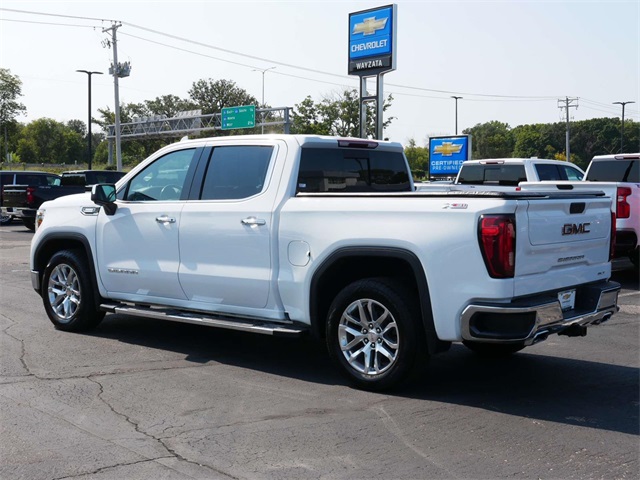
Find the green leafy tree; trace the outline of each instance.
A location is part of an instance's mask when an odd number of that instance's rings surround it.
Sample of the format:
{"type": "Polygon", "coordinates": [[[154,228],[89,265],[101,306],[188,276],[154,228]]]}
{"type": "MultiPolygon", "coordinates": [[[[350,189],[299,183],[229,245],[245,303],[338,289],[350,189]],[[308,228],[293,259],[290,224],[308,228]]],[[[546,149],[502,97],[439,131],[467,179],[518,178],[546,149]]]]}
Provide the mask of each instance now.
{"type": "Polygon", "coordinates": [[[20,129],[17,127],[16,117],[20,114],[26,112],[26,107],[18,100],[22,95],[22,83],[19,77],[11,74],[10,70],[5,68],[0,68],[0,126],[2,129],[1,141],[3,153],[9,153],[9,145],[15,145],[15,140],[20,129]]]}
{"type": "Polygon", "coordinates": [[[189,91],[190,101],[202,109],[202,114],[220,113],[222,108],[229,107],[247,105],[258,105],[258,100],[243,89],[238,87],[236,83],[230,80],[224,80],[202,79],[195,82],[189,91]]]}
{"type": "Polygon", "coordinates": [[[320,135],[330,135],[330,127],[323,117],[320,114],[318,107],[309,95],[300,103],[295,105],[292,114],[292,124],[291,129],[292,133],[302,133],[320,135]]]}
{"type": "Polygon", "coordinates": [[[179,112],[194,110],[198,108],[194,102],[190,100],[181,98],[174,95],[164,95],[153,100],[148,100],[144,102],[145,107],[148,109],[149,115],[164,115],[168,118],[176,117],[179,112]]]}
{"type": "MultiPolygon", "coordinates": [[[[360,137],[359,118],[360,104],[358,90],[352,89],[326,95],[319,103],[314,102],[309,96],[294,108],[292,133],[319,134],[348,137],[360,137]]],[[[375,108],[367,105],[367,135],[373,137],[375,133],[375,108]]],[[[383,107],[383,113],[390,107],[393,98],[390,94],[385,101],[383,107]]],[[[389,127],[395,117],[388,117],[383,123],[383,128],[389,127]]]]}
{"type": "Polygon", "coordinates": [[[80,152],[82,148],[83,140],[81,134],[73,130],[64,124],[48,118],[41,118],[30,123],[23,129],[17,147],[17,152],[23,162],[30,163],[54,163],[61,164],[74,163],[82,160],[80,152]]]}
{"type": "Polygon", "coordinates": [[[404,150],[412,172],[413,172],[414,178],[420,179],[425,177],[428,171],[429,165],[429,151],[428,147],[421,147],[417,145],[415,139],[411,138],[408,142],[404,150]]]}
{"type": "Polygon", "coordinates": [[[491,121],[482,124],[478,124],[471,128],[466,129],[462,132],[472,136],[472,159],[498,158],[512,158],[515,141],[511,128],[508,124],[497,121],[491,121]]]}

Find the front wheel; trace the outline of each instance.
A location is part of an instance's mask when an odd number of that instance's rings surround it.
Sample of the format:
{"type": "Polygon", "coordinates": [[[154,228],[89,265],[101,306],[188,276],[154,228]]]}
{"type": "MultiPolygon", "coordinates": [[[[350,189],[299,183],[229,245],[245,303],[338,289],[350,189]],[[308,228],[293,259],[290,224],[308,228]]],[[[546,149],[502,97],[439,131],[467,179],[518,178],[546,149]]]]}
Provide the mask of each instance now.
{"type": "Polygon", "coordinates": [[[91,275],[85,257],[76,250],[66,250],[59,252],[52,256],[44,272],[42,297],[46,313],[57,329],[75,332],[88,330],[97,326],[106,314],[96,309],[94,299],[94,291],[91,280],[91,275]]]}
{"type": "Polygon", "coordinates": [[[426,347],[419,341],[422,337],[417,327],[419,321],[418,310],[415,306],[415,302],[400,284],[390,279],[382,278],[371,278],[357,281],[349,285],[340,292],[332,303],[327,320],[327,345],[330,356],[350,381],[360,388],[377,391],[389,388],[398,384],[408,376],[414,366],[419,349],[426,347]]]}

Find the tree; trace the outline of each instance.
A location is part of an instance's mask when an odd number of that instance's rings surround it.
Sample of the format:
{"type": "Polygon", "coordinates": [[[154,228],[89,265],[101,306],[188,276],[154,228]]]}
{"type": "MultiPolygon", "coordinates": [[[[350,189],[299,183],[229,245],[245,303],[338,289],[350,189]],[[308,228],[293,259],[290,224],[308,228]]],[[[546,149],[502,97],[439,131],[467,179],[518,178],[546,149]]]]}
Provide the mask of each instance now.
{"type": "Polygon", "coordinates": [[[82,135],[63,124],[52,119],[42,118],[30,123],[23,129],[17,147],[17,152],[23,162],[30,163],[54,163],[58,164],[73,163],[81,160],[80,156],[83,149],[83,142],[82,135]]]}
{"type": "Polygon", "coordinates": [[[320,135],[330,135],[330,127],[325,121],[320,114],[318,107],[309,95],[299,104],[296,104],[292,114],[292,124],[291,129],[292,133],[302,133],[320,135]]]}
{"type": "Polygon", "coordinates": [[[471,128],[463,130],[463,133],[472,136],[472,154],[471,158],[475,159],[494,158],[508,158],[512,157],[515,142],[513,133],[509,125],[498,121],[492,121],[482,124],[478,124],[471,128]]]}
{"type": "MultiPolygon", "coordinates": [[[[309,96],[294,108],[292,133],[319,134],[347,137],[360,137],[359,118],[360,104],[358,90],[352,89],[332,93],[325,96],[320,103],[315,103],[309,96]]],[[[368,136],[373,137],[375,133],[375,107],[367,106],[367,124],[366,131],[368,136]]],[[[393,97],[389,95],[383,106],[383,112],[390,108],[393,97]]],[[[388,117],[383,123],[383,128],[388,127],[395,117],[388,117]]]]}
{"type": "Polygon", "coordinates": [[[198,108],[194,102],[190,100],[181,98],[174,95],[164,95],[153,100],[148,100],[144,102],[144,104],[148,110],[150,115],[164,115],[168,118],[173,118],[180,112],[194,110],[198,108]]]}
{"type": "Polygon", "coordinates": [[[17,100],[22,94],[22,83],[18,76],[11,75],[10,69],[0,68],[0,125],[4,134],[2,138],[3,150],[7,156],[9,149],[9,133],[16,133],[17,130],[15,118],[20,114],[26,112],[26,107],[17,100]]]}
{"type": "Polygon", "coordinates": [[[258,100],[243,89],[237,86],[236,83],[230,80],[216,80],[210,79],[206,80],[202,79],[193,83],[192,87],[189,91],[190,101],[201,108],[203,114],[221,113],[222,108],[227,107],[247,105],[258,105],[258,100]]]}
{"type": "Polygon", "coordinates": [[[404,150],[412,172],[413,172],[414,177],[421,178],[425,176],[429,168],[429,151],[428,147],[423,147],[417,146],[415,139],[411,138],[408,142],[404,150]]]}

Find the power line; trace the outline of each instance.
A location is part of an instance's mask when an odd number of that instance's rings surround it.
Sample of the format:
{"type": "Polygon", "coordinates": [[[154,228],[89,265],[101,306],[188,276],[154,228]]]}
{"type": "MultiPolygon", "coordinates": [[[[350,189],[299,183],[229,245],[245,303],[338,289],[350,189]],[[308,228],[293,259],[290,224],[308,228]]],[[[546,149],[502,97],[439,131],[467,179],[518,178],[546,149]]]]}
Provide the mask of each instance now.
{"type": "Polygon", "coordinates": [[[94,21],[109,22],[117,22],[116,20],[95,18],[93,17],[88,17],[68,15],[48,13],[14,9],[4,8],[0,8],[0,11],[5,11],[9,12],[35,15],[55,17],[62,18],[66,18],[86,20],[94,21]]]}
{"type": "MultiPolygon", "coordinates": [[[[127,22],[121,22],[122,24],[145,31],[177,40],[196,45],[263,62],[282,66],[294,69],[345,79],[351,79],[347,76],[296,65],[288,63],[235,51],[200,42],[183,37],[127,22]]],[[[388,83],[388,86],[405,89],[450,95],[455,94],[471,96],[512,99],[529,99],[550,100],[558,97],[556,96],[534,96],[512,95],[488,94],[442,90],[388,83]]],[[[104,21],[114,22],[118,21],[97,18],[45,13],[21,10],[0,8],[0,10],[29,14],[50,16],[88,20],[106,22],[104,21]]]]}
{"type": "Polygon", "coordinates": [[[68,24],[49,22],[43,22],[23,20],[14,19],[10,19],[0,18],[0,21],[3,21],[21,23],[36,24],[43,25],[64,26],[73,27],[90,28],[95,29],[100,27],[97,26],[84,25],[72,24],[68,24]]]}

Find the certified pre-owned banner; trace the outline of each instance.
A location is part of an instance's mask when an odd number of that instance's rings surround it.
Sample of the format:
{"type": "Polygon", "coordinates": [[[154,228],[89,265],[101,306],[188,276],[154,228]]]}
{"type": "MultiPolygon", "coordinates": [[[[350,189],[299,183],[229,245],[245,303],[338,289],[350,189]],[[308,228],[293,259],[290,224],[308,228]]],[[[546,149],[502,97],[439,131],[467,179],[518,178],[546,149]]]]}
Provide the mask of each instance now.
{"type": "Polygon", "coordinates": [[[429,166],[429,172],[430,176],[438,175],[451,176],[457,175],[463,162],[469,159],[470,145],[469,135],[461,136],[439,137],[431,137],[429,140],[430,147],[429,148],[430,155],[429,166]]]}

